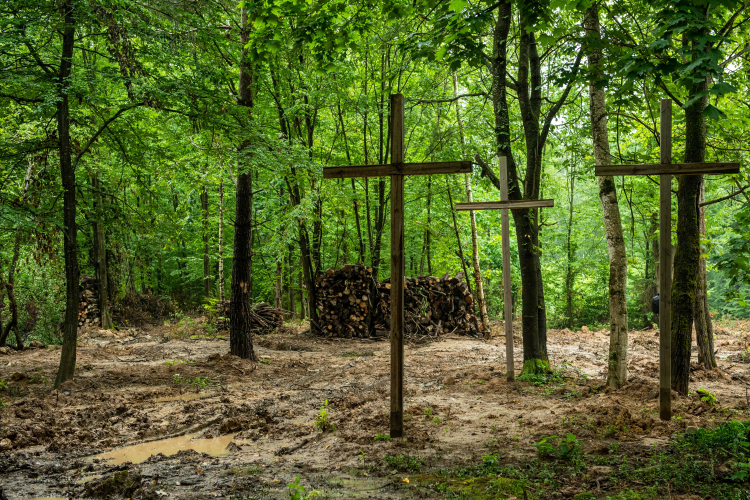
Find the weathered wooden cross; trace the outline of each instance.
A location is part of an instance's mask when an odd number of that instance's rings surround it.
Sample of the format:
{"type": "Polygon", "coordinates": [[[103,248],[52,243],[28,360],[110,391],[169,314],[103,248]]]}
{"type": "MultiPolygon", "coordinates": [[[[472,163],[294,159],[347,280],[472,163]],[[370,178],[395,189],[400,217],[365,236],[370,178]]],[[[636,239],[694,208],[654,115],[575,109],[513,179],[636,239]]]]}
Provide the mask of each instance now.
{"type": "Polygon", "coordinates": [[[672,175],[731,174],[739,173],[739,162],[701,163],[672,163],[672,99],[662,99],[660,109],[660,163],[652,164],[595,166],[596,176],[635,175],[660,175],[660,191],[659,282],[660,374],[660,420],[671,420],[672,415],[671,406],[671,291],[672,284],[671,223],[671,187],[672,175]]]}
{"type": "Polygon", "coordinates": [[[404,177],[408,175],[422,175],[468,173],[472,172],[472,163],[468,161],[409,163],[404,163],[404,96],[400,94],[390,95],[391,129],[391,163],[382,165],[369,165],[334,167],[327,167],[323,169],[325,179],[337,178],[374,177],[390,176],[391,230],[391,376],[390,403],[390,437],[403,437],[403,361],[404,295],[405,274],[404,261],[404,177]]]}
{"type": "Polygon", "coordinates": [[[504,301],[505,332],[506,340],[506,355],[507,381],[514,381],[514,362],[512,320],[512,295],[511,291],[509,217],[509,209],[520,209],[554,207],[554,200],[550,199],[534,200],[523,200],[509,201],[508,192],[507,156],[499,157],[500,166],[499,171],[500,175],[499,179],[501,194],[501,201],[491,202],[457,203],[454,208],[459,211],[474,210],[486,210],[501,209],[502,254],[504,301]]]}

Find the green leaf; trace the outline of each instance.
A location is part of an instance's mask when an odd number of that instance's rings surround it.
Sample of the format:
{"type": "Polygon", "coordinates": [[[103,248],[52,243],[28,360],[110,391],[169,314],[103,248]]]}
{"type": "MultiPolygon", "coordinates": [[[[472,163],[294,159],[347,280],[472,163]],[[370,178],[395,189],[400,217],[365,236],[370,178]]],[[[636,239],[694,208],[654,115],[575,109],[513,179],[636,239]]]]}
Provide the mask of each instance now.
{"type": "Polygon", "coordinates": [[[727,117],[725,113],[709,103],[706,108],[703,112],[703,115],[708,118],[715,120],[726,119],[727,117]]]}

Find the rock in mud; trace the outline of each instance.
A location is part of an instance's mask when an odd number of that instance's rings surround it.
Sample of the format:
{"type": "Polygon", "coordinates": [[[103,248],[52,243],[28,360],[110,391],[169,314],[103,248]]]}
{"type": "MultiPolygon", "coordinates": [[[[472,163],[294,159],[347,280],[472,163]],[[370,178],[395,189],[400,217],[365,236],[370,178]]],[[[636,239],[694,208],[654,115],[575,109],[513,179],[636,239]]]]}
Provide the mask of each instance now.
{"type": "Polygon", "coordinates": [[[141,488],[142,478],[139,473],[130,471],[114,472],[113,477],[100,480],[95,480],[88,482],[82,495],[83,497],[104,498],[111,498],[116,497],[131,498],[136,491],[141,488]]]}

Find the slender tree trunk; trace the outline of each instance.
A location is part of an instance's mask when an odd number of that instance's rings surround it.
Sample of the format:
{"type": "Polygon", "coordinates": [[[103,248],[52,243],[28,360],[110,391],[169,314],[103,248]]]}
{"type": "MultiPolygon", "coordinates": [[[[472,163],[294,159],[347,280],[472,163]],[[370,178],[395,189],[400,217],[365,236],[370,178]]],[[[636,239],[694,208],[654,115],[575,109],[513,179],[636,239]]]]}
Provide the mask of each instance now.
{"type": "Polygon", "coordinates": [[[276,272],[275,295],[275,307],[278,309],[283,309],[283,268],[281,260],[277,259],[276,264],[276,272]]]}
{"type": "Polygon", "coordinates": [[[57,389],[62,383],[73,378],[75,369],[79,302],[79,277],[76,214],[76,184],[72,161],[70,130],[70,115],[68,95],[75,38],[75,26],[74,9],[71,0],[64,0],[62,6],[64,18],[60,67],[58,84],[57,125],[62,186],[64,191],[63,200],[64,250],[66,282],[66,305],[62,336],[63,340],[60,362],[54,386],[57,389]]]}
{"type": "Polygon", "coordinates": [[[224,209],[223,202],[224,195],[223,190],[223,181],[221,181],[219,185],[219,215],[218,238],[218,269],[219,301],[223,303],[225,299],[224,287],[225,283],[224,274],[223,237],[223,213],[224,209]]]}
{"type": "Polygon", "coordinates": [[[209,222],[208,199],[208,194],[207,187],[203,186],[200,197],[203,214],[203,233],[202,237],[204,246],[203,251],[203,273],[204,297],[207,298],[211,296],[211,280],[210,265],[209,242],[209,222]]]}
{"type": "MultiPolygon", "coordinates": [[[[489,336],[489,322],[485,298],[483,281],[481,275],[476,217],[475,210],[469,211],[471,230],[472,254],[472,262],[475,285],[476,297],[477,304],[480,311],[481,323],[484,330],[489,336]]],[[[462,155],[466,155],[466,141],[463,129],[463,124],[460,112],[460,107],[457,103],[456,108],[456,114],[459,131],[460,140],[462,147],[462,155]]],[[[468,204],[473,202],[473,195],[471,179],[471,174],[465,174],[465,186],[468,204]]],[[[455,72],[452,73],[454,96],[457,96],[457,76],[455,72]]]]}
{"type": "MultiPolygon", "coordinates": [[[[234,228],[234,245],[230,305],[230,353],[244,359],[255,360],[250,319],[250,312],[252,297],[252,259],[253,255],[252,238],[252,173],[249,141],[244,140],[238,148],[238,170],[236,192],[236,211],[234,228]]],[[[241,14],[241,28],[240,37],[242,45],[238,91],[238,103],[247,108],[248,120],[252,120],[253,100],[253,71],[246,46],[249,39],[249,28],[247,10],[243,6],[241,14]]]]}
{"type": "MultiPolygon", "coordinates": [[[[711,370],[717,367],[714,350],[712,322],[708,305],[707,286],[707,277],[706,258],[701,257],[699,265],[698,282],[695,305],[695,316],[694,320],[696,333],[696,339],[699,353],[698,360],[707,370],[711,370]]],[[[699,212],[699,228],[701,237],[705,237],[706,232],[705,219],[705,207],[700,207],[699,212]]],[[[699,203],[705,202],[705,183],[702,182],[700,188],[699,203]]],[[[701,248],[701,255],[708,250],[701,248]]]]}
{"type": "MultiPolygon", "coordinates": [[[[302,321],[305,319],[306,315],[305,299],[304,295],[303,274],[298,272],[298,290],[300,306],[300,320],[302,321]]],[[[300,261],[304,260],[301,257],[300,261]]]]}
{"type": "Polygon", "coordinates": [[[425,240],[424,244],[425,248],[428,275],[432,276],[431,254],[431,244],[432,222],[431,214],[432,192],[432,177],[428,175],[428,190],[426,207],[427,209],[427,227],[425,233],[425,240]]]}
{"type": "Polygon", "coordinates": [[[100,321],[101,328],[110,330],[113,326],[110,310],[108,287],[108,275],[105,239],[103,198],[101,194],[102,188],[102,184],[99,175],[95,174],[93,181],[95,203],[95,213],[96,221],[94,224],[94,235],[95,265],[97,281],[99,285],[99,299],[100,321]]]}
{"type": "Polygon", "coordinates": [[[572,267],[573,257],[572,238],[573,216],[574,188],[574,182],[575,178],[571,170],[569,176],[570,187],[568,195],[569,209],[569,214],[567,232],[567,242],[566,240],[567,250],[566,277],[565,285],[566,289],[567,315],[567,327],[573,329],[573,306],[573,293],[572,289],[573,281],[573,271],[572,267]]]}
{"type": "Polygon", "coordinates": [[[294,250],[292,245],[290,244],[288,248],[288,257],[287,262],[289,271],[287,274],[288,292],[289,310],[291,314],[292,319],[296,319],[297,314],[296,309],[296,300],[294,290],[294,274],[296,274],[292,272],[293,267],[292,264],[292,259],[294,254],[294,250]]]}
{"type": "MultiPolygon", "coordinates": [[[[627,259],[617,196],[613,177],[598,177],[600,202],[602,206],[610,266],[609,290],[610,326],[610,338],[607,386],[620,389],[627,379],[627,357],[628,335],[627,304],[627,259]]],[[[595,37],[596,41],[587,46],[587,53],[591,76],[589,87],[590,101],[590,113],[595,160],[597,165],[611,165],[611,158],[607,130],[607,114],[604,90],[600,87],[601,71],[599,67],[602,56],[599,46],[601,37],[598,11],[598,7],[595,2],[585,13],[584,21],[587,37],[595,37]]]]}

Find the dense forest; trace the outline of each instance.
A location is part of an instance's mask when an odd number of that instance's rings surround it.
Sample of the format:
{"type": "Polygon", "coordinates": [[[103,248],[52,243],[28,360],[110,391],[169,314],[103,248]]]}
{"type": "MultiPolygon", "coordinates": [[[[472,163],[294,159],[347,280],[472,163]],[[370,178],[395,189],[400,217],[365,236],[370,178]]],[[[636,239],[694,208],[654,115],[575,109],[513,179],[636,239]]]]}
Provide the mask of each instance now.
{"type": "Polygon", "coordinates": [[[0,5],[0,500],[98,498],[387,498],[747,499],[750,491],[750,186],[750,0],[75,0],[1,0],[0,5]]]}
{"type": "MultiPolygon", "coordinates": [[[[0,131],[0,245],[2,341],[18,346],[33,339],[75,345],[81,276],[98,278],[102,326],[109,327],[118,304],[142,293],[173,300],[181,311],[196,311],[231,297],[252,304],[265,301],[315,323],[316,276],[328,269],[362,262],[378,280],[389,277],[389,195],[387,178],[322,180],[322,166],[383,164],[389,162],[389,95],[399,93],[406,97],[405,156],[412,162],[469,159],[475,162],[473,174],[406,178],[405,268],[408,276],[464,273],[480,307],[491,317],[503,316],[501,273],[512,274],[515,315],[533,300],[540,313],[534,328],[610,327],[611,273],[617,273],[625,292],[625,328],[642,328],[655,322],[649,305],[656,291],[658,262],[658,176],[616,177],[599,182],[593,173],[595,164],[659,163],[659,99],[670,98],[675,103],[673,141],[674,161],[737,161],[742,165],[741,175],[674,178],[673,241],[678,262],[681,249],[699,256],[705,268],[690,293],[707,292],[709,317],[748,317],[750,195],[745,171],[750,123],[747,4],[739,1],[615,2],[378,2],[94,2],[66,0],[56,2],[7,1],[0,9],[0,131]],[[555,208],[513,211],[511,269],[502,269],[499,212],[453,212],[455,202],[498,200],[497,157],[508,157],[511,199],[554,198],[555,208]],[[697,216],[701,219],[699,250],[679,241],[681,220],[697,216]]],[[[75,347],[63,351],[63,365],[74,366],[75,347]]]]}

